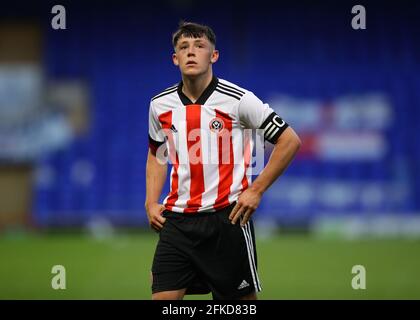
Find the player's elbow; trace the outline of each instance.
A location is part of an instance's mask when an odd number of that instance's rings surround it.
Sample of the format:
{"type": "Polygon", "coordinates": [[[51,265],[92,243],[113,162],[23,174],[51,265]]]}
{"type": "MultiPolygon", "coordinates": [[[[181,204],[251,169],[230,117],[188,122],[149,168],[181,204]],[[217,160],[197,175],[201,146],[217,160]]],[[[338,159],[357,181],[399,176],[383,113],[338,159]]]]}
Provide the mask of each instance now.
{"type": "Polygon", "coordinates": [[[302,141],[293,129],[289,127],[286,130],[279,138],[277,142],[277,143],[281,143],[283,142],[285,146],[287,146],[296,153],[300,148],[302,144],[302,141]]]}
{"type": "Polygon", "coordinates": [[[295,135],[291,137],[288,144],[289,144],[289,149],[292,155],[295,156],[298,152],[302,144],[302,143],[300,139],[297,135],[295,135]]]}
{"type": "Polygon", "coordinates": [[[297,134],[295,134],[294,141],[294,143],[293,141],[296,151],[297,151],[301,148],[302,144],[302,142],[300,138],[297,134]]]}

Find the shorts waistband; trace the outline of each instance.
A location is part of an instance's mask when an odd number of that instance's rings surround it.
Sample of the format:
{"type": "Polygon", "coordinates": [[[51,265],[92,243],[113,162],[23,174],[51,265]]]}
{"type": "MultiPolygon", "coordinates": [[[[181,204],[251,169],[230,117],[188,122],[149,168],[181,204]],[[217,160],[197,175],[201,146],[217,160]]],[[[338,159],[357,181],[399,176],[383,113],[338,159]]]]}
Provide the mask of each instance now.
{"type": "Polygon", "coordinates": [[[236,202],[234,202],[229,205],[225,207],[215,211],[208,211],[189,213],[183,213],[171,211],[167,209],[164,210],[162,215],[165,217],[169,215],[175,215],[185,217],[192,217],[190,218],[199,217],[208,216],[216,214],[224,213],[228,211],[230,212],[234,207],[236,204],[236,202]]]}

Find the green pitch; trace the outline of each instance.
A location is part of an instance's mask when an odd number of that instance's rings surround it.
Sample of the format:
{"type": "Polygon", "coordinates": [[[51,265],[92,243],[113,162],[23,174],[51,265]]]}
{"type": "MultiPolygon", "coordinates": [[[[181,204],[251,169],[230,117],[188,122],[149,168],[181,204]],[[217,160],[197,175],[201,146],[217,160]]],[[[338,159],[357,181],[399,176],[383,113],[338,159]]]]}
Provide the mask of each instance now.
{"type": "MultiPolygon", "coordinates": [[[[400,240],[375,240],[353,241],[318,239],[307,236],[280,235],[266,240],[257,239],[260,278],[264,289],[259,295],[261,299],[420,299],[420,241],[400,240]],[[353,275],[351,271],[354,265],[364,265],[366,272],[366,290],[354,290],[351,285],[353,275]]],[[[85,235],[35,235],[15,237],[0,236],[0,299],[150,299],[150,277],[149,273],[157,235],[151,232],[140,232],[136,235],[119,235],[99,241],[85,235]],[[66,273],[66,290],[53,290],[50,282],[54,276],[51,272],[53,265],[64,265],[66,273]]],[[[210,299],[210,295],[188,296],[187,299],[210,299]]]]}

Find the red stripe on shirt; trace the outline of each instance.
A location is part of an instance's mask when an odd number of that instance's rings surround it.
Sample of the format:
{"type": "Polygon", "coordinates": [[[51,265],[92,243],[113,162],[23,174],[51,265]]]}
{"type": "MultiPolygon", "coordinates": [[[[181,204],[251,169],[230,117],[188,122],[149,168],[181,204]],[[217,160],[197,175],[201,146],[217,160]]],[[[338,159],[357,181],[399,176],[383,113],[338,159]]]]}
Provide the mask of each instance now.
{"type": "Polygon", "coordinates": [[[251,137],[249,132],[245,131],[244,136],[244,175],[242,181],[242,191],[244,191],[248,188],[248,184],[247,171],[250,161],[251,157],[251,137]]]}
{"type": "Polygon", "coordinates": [[[171,129],[172,123],[172,110],[164,113],[159,116],[159,120],[161,123],[167,137],[169,145],[169,158],[172,164],[174,169],[172,175],[172,179],[171,190],[168,196],[165,206],[170,211],[174,206],[178,198],[178,174],[179,160],[177,152],[175,147],[173,133],[171,129]]]}
{"type": "Polygon", "coordinates": [[[229,197],[231,186],[233,182],[234,158],[233,152],[232,133],[232,120],[229,115],[216,109],[216,117],[221,119],[224,123],[224,127],[218,134],[218,150],[219,174],[218,195],[214,205],[214,209],[217,210],[221,209],[229,205],[229,197]]]}
{"type": "Polygon", "coordinates": [[[187,136],[187,143],[190,171],[190,198],[187,202],[187,208],[183,209],[185,213],[190,213],[197,212],[201,206],[202,200],[202,195],[205,190],[201,146],[201,105],[187,105],[186,108],[187,136]]]}

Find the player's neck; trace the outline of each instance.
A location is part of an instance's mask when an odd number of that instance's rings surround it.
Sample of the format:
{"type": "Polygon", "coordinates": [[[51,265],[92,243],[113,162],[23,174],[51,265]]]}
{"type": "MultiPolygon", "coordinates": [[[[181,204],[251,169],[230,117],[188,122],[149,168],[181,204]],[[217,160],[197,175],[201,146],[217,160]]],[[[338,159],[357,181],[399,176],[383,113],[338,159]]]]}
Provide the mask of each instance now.
{"type": "Polygon", "coordinates": [[[198,99],[204,91],[208,86],[212,80],[213,76],[212,71],[207,73],[193,78],[182,76],[183,84],[182,91],[190,100],[194,102],[198,100],[198,99]]]}

